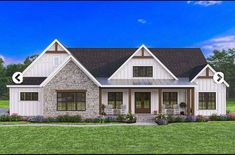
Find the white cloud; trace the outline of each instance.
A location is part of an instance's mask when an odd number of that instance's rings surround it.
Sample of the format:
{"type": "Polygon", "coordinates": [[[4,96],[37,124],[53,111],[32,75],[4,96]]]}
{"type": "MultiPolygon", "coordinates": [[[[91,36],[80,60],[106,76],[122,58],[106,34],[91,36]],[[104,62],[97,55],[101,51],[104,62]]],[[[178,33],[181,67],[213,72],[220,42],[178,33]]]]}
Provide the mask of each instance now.
{"type": "Polygon", "coordinates": [[[222,1],[187,1],[187,4],[191,4],[205,6],[217,5],[222,3],[222,1]]]}
{"type": "Polygon", "coordinates": [[[5,65],[11,64],[14,63],[14,64],[18,63],[22,63],[24,61],[20,60],[14,58],[6,57],[2,55],[0,55],[0,58],[2,58],[4,62],[5,65]]]}
{"type": "Polygon", "coordinates": [[[202,42],[202,50],[206,52],[209,56],[213,51],[214,50],[219,50],[226,49],[224,50],[231,48],[235,48],[235,35],[227,35],[229,36],[225,36],[213,38],[204,42],[203,44],[202,42]]]}
{"type": "Polygon", "coordinates": [[[138,19],[137,21],[142,24],[146,24],[148,22],[146,20],[142,19],[138,19]]]}

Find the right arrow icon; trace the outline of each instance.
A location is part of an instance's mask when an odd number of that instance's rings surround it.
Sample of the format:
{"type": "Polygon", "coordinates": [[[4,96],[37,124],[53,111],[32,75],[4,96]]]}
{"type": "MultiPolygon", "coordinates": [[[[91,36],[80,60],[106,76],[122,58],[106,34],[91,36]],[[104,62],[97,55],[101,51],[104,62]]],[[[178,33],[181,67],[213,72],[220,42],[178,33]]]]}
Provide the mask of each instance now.
{"type": "Polygon", "coordinates": [[[219,84],[221,84],[224,80],[224,74],[221,72],[216,72],[213,77],[214,81],[219,84]]]}

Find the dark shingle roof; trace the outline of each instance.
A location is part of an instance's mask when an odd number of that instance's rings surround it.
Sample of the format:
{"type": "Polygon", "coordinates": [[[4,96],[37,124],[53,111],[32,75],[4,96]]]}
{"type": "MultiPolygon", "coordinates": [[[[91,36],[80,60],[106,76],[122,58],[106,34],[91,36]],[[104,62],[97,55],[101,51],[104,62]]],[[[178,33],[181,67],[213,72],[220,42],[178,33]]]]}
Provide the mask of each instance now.
{"type": "MultiPolygon", "coordinates": [[[[79,61],[90,71],[93,76],[98,77],[108,77],[112,75],[133,53],[138,49],[136,48],[67,48],[74,56],[79,61]]],[[[177,77],[191,77],[195,72],[192,70],[200,66],[207,64],[207,63],[200,49],[198,48],[149,48],[150,51],[177,77]]]]}
{"type": "Polygon", "coordinates": [[[39,85],[47,78],[45,77],[23,77],[23,82],[20,84],[16,84],[12,81],[10,81],[10,85],[39,85]]]}

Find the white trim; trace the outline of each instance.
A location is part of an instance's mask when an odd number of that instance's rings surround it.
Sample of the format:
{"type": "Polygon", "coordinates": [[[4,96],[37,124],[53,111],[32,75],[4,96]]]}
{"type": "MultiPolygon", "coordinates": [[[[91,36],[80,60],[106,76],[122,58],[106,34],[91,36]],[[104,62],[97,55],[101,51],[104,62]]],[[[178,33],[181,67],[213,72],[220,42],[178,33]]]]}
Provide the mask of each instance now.
{"type": "Polygon", "coordinates": [[[101,86],[101,84],[86,70],[84,66],[71,55],[68,58],[52,72],[40,85],[42,87],[43,87],[57,74],[58,74],[61,69],[71,60],[87,75],[97,86],[101,86]]]}
{"type": "Polygon", "coordinates": [[[148,53],[163,67],[175,80],[179,80],[178,79],[165,65],[151,52],[145,45],[141,45],[127,60],[111,75],[108,79],[109,80],[111,80],[116,73],[122,68],[123,68],[124,65],[127,64],[128,61],[134,57],[134,54],[135,56],[137,52],[143,48],[145,48],[148,53]]]}
{"type": "Polygon", "coordinates": [[[38,85],[7,85],[8,88],[39,88],[42,86],[38,85]]]}
{"type": "Polygon", "coordinates": [[[56,43],[58,43],[70,56],[71,54],[60,42],[56,39],[41,53],[26,69],[22,72],[23,76],[25,73],[26,72],[41,58],[51,46],[52,46],[56,43]]]}
{"type": "MultiPolygon", "coordinates": [[[[194,78],[190,81],[191,83],[195,81],[200,74],[204,71],[206,71],[204,70],[208,67],[213,73],[217,73],[216,72],[208,63],[194,78]]],[[[224,79],[224,82],[223,82],[228,88],[229,86],[229,85],[224,79]]]]}

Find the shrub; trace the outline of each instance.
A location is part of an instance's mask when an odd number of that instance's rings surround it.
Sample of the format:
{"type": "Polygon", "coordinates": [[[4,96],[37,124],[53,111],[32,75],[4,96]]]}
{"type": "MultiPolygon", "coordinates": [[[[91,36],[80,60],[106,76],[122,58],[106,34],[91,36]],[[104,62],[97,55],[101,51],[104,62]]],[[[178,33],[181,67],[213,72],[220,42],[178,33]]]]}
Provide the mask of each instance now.
{"type": "Polygon", "coordinates": [[[171,123],[175,122],[175,118],[174,115],[170,114],[171,115],[168,115],[167,119],[169,123],[171,123]]]}
{"type": "MultiPolygon", "coordinates": [[[[155,122],[159,125],[167,125],[168,123],[168,115],[162,114],[158,114],[155,119],[155,122]]],[[[171,117],[172,119],[172,116],[171,117]]]]}
{"type": "Polygon", "coordinates": [[[105,123],[105,118],[102,116],[100,116],[95,119],[95,123],[105,123]]]}
{"type": "Polygon", "coordinates": [[[159,114],[156,116],[156,119],[159,119],[157,120],[162,119],[167,119],[168,117],[168,115],[164,114],[159,114]]]}
{"type": "Polygon", "coordinates": [[[29,117],[28,120],[30,122],[34,122],[35,123],[39,122],[40,123],[44,122],[48,122],[48,119],[43,117],[44,116],[31,116],[33,117],[29,117]]]}
{"type": "Polygon", "coordinates": [[[230,112],[230,110],[226,110],[226,114],[229,114],[230,112]]]}
{"type": "Polygon", "coordinates": [[[133,113],[128,113],[125,118],[125,122],[130,123],[135,123],[136,122],[136,118],[135,115],[131,114],[133,113]]]}
{"type": "Polygon", "coordinates": [[[196,121],[199,122],[207,122],[208,120],[206,117],[199,115],[197,116],[196,117],[196,121]]]}
{"type": "Polygon", "coordinates": [[[0,121],[9,121],[10,119],[9,115],[0,115],[0,121]]]}
{"type": "Polygon", "coordinates": [[[22,117],[17,114],[12,114],[9,118],[10,121],[21,121],[22,119],[22,117]]]}
{"type": "Polygon", "coordinates": [[[211,114],[213,115],[209,116],[209,120],[212,121],[217,121],[218,120],[218,116],[215,114],[211,114]]]}
{"type": "Polygon", "coordinates": [[[91,118],[87,118],[83,120],[83,122],[88,123],[95,123],[96,121],[96,119],[91,118]]]}
{"type": "Polygon", "coordinates": [[[81,116],[79,115],[70,116],[68,115],[61,115],[57,117],[57,121],[60,122],[81,122],[81,116]]]}
{"type": "Polygon", "coordinates": [[[222,115],[218,115],[214,114],[209,117],[210,121],[235,121],[235,116],[233,116],[233,114],[222,115]]]}
{"type": "Polygon", "coordinates": [[[187,122],[196,122],[196,117],[191,115],[188,115],[185,120],[187,122]]]}
{"type": "Polygon", "coordinates": [[[57,117],[48,117],[48,122],[58,122],[58,121],[57,117]]]}
{"type": "Polygon", "coordinates": [[[124,119],[125,121],[125,115],[121,114],[120,113],[117,117],[117,121],[122,122],[124,119]]]}
{"type": "Polygon", "coordinates": [[[186,117],[181,115],[177,116],[175,116],[174,121],[175,122],[185,122],[186,121],[186,117]]]}

